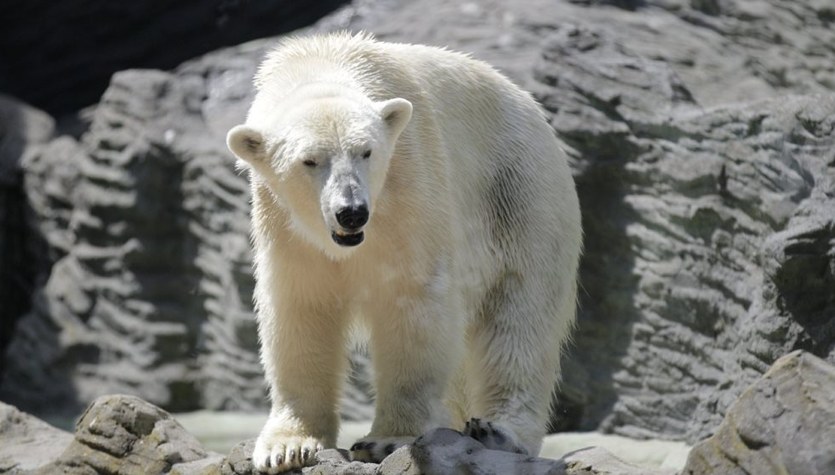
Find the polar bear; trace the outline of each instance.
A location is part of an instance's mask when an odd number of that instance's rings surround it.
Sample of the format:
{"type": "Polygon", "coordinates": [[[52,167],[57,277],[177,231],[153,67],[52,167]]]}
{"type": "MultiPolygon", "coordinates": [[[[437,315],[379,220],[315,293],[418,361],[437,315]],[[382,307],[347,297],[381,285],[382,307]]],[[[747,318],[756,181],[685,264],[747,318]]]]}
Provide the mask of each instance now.
{"type": "Polygon", "coordinates": [[[376,412],[370,433],[351,448],[354,459],[376,462],[429,429],[445,426],[463,430],[489,447],[536,455],[545,434],[553,388],[559,376],[561,351],[575,320],[576,277],[581,247],[580,209],[571,173],[554,133],[534,100],[487,64],[445,49],[377,41],[369,35],[345,33],[287,39],[266,56],[255,77],[256,94],[245,123],[228,133],[227,145],[250,172],[256,289],[254,294],[262,357],[272,403],[271,414],[256,442],[252,459],[257,470],[274,473],[310,464],[316,451],[335,445],[338,428],[338,401],[346,367],[346,337],[355,321],[368,328],[370,354],[375,368],[376,412]]]}

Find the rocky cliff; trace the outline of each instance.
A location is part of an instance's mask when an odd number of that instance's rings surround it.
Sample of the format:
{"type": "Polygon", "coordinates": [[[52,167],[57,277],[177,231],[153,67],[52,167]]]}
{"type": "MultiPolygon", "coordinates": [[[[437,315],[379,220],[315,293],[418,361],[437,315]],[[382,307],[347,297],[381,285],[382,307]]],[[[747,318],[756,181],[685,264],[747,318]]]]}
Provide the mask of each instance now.
{"type": "MultiPolygon", "coordinates": [[[[566,365],[553,427],[696,441],[713,433],[734,400],[780,356],[800,348],[835,363],[835,68],[835,11],[828,2],[763,0],[525,1],[358,0],[312,26],[312,31],[368,29],[384,40],[446,45],[491,62],[536,95],[570,154],[581,198],[586,236],[579,324],[566,365]]],[[[18,102],[3,101],[3,145],[2,222],[0,257],[20,271],[4,275],[0,289],[34,289],[2,312],[18,319],[5,350],[0,398],[31,412],[77,411],[102,393],[132,393],[172,411],[198,408],[264,408],[265,401],[252,314],[247,189],[222,141],[227,129],[244,118],[255,67],[273,38],[212,52],[169,70],[128,70],[115,74],[99,104],[58,122],[18,102]]],[[[368,397],[360,377],[346,398],[346,416],[369,415],[368,397]]]]}

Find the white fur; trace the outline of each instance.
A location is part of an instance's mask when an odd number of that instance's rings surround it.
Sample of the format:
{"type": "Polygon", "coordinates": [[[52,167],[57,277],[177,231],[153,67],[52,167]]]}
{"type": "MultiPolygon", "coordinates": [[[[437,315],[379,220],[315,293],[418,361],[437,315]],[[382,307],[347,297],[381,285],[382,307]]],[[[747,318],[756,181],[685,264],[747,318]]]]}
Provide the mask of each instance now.
{"type": "Polygon", "coordinates": [[[580,210],[570,170],[551,129],[533,100],[489,66],[457,53],[430,47],[378,42],[365,35],[339,34],[286,40],[265,59],[256,78],[257,94],[245,124],[229,131],[229,148],[251,168],[256,279],[255,300],[265,369],[273,405],[270,419],[255,444],[254,461],[257,469],[275,471],[301,466],[306,462],[288,455],[313,447],[335,445],[338,427],[337,404],[346,364],[345,335],[354,316],[369,327],[377,390],[376,415],[368,441],[402,441],[437,426],[462,427],[470,416],[491,421],[518,446],[534,456],[539,450],[548,417],[552,389],[559,376],[560,353],[574,322],[577,266],[581,248],[580,210]],[[330,234],[342,230],[332,214],[347,203],[365,201],[370,211],[363,244],[353,247],[337,246],[330,234]],[[371,148],[371,158],[363,159],[360,154],[371,148]],[[316,169],[303,164],[315,160],[316,169]]]}

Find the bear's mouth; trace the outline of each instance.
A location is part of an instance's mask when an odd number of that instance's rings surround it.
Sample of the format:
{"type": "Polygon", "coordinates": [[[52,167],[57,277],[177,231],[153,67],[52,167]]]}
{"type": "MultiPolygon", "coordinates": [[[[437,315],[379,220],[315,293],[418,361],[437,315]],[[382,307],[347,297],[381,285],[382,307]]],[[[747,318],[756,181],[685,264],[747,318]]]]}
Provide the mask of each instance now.
{"type": "Polygon", "coordinates": [[[361,231],[359,232],[348,234],[344,234],[336,231],[332,231],[331,237],[335,243],[341,246],[354,246],[358,245],[363,242],[364,238],[364,232],[361,231]]]}

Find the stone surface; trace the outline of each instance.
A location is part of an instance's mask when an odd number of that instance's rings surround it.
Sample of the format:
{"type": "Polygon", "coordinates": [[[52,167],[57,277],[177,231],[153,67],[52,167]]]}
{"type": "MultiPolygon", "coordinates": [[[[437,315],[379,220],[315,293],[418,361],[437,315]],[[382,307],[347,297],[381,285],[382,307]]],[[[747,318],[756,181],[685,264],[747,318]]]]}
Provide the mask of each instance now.
{"type": "Polygon", "coordinates": [[[222,465],[222,471],[223,475],[244,475],[253,471],[252,459],[251,458],[254,448],[255,439],[248,439],[233,447],[224,461],[222,465]]]}
{"type": "Polygon", "coordinates": [[[674,475],[678,473],[676,469],[668,468],[657,469],[626,463],[606,450],[598,447],[590,447],[567,454],[562,458],[566,467],[565,474],[570,475],[674,475]]]}
{"type": "Polygon", "coordinates": [[[218,399],[204,404],[223,408],[225,395],[233,391],[240,400],[258,401],[263,397],[254,326],[249,311],[250,276],[246,186],[229,165],[221,140],[207,140],[200,102],[208,94],[202,82],[172,80],[172,74],[155,71],[127,71],[115,75],[110,88],[94,111],[90,128],[78,142],[64,136],[27,158],[26,189],[45,238],[58,258],[43,289],[35,296],[32,311],[18,322],[18,334],[6,353],[15,357],[4,375],[3,398],[27,410],[46,411],[59,401],[79,409],[100,394],[116,392],[136,394],[176,411],[197,408],[202,392],[218,399]],[[213,385],[201,378],[202,369],[240,380],[213,385]],[[234,355],[240,341],[247,350],[234,355]],[[38,364],[25,355],[40,355],[38,364]],[[223,314],[222,321],[206,316],[223,314]],[[228,371],[227,364],[237,364],[236,370],[228,371]]]}
{"type": "Polygon", "coordinates": [[[0,52],[0,90],[10,93],[51,112],[71,111],[98,101],[113,72],[130,68],[171,68],[185,60],[223,46],[233,45],[252,39],[289,31],[309,24],[342,4],[346,0],[324,0],[303,2],[259,0],[188,0],[172,3],[165,0],[147,0],[115,3],[107,0],[86,0],[82,2],[67,2],[33,1],[0,3],[0,42],[4,47],[0,52]]]}
{"type": "Polygon", "coordinates": [[[188,474],[217,472],[222,459],[219,455],[206,452],[195,438],[184,430],[168,413],[138,398],[131,396],[106,396],[98,399],[90,405],[77,423],[74,439],[58,458],[39,468],[35,473],[44,475],[53,473],[76,474],[102,473],[117,474],[180,473],[184,475],[188,474]]]}
{"type": "Polygon", "coordinates": [[[413,445],[400,448],[380,463],[380,472],[384,475],[456,474],[461,473],[476,475],[501,474],[534,475],[564,475],[568,473],[564,462],[487,449],[478,441],[451,429],[435,429],[418,438],[413,445]]]}
{"type": "MultiPolygon", "coordinates": [[[[490,61],[539,98],[571,156],[585,217],[586,243],[578,329],[565,364],[554,428],[607,431],[629,436],[696,441],[711,434],[737,396],[779,357],[798,348],[835,362],[835,194],[835,98],[832,94],[835,58],[832,8],[825,2],[785,2],[778,0],[517,1],[358,0],[315,25],[314,30],[367,29],[383,39],[446,45],[490,61]]],[[[251,94],[250,80],[259,59],[273,40],[259,40],[199,57],[169,72],[134,70],[116,74],[100,104],[78,117],[75,132],[34,148],[23,162],[24,191],[33,211],[33,229],[43,236],[54,264],[17,328],[6,354],[0,398],[37,413],[58,409],[73,411],[106,392],[131,392],[171,410],[257,408],[265,405],[250,298],[252,287],[248,239],[246,179],[236,173],[222,140],[228,128],[242,120],[251,94]]],[[[360,418],[370,414],[367,382],[354,377],[343,414],[360,418]]],[[[355,362],[360,374],[367,372],[367,360],[355,362]]]]}
{"type": "MultiPolygon", "coordinates": [[[[77,423],[74,436],[50,426],[8,405],[0,405],[0,473],[35,475],[59,473],[74,475],[105,473],[117,475],[137,474],[208,475],[254,475],[251,456],[255,439],[248,439],[235,446],[227,456],[208,452],[165,411],[136,397],[112,395],[99,398],[90,405],[77,423]]],[[[377,475],[458,474],[577,475],[586,474],[635,475],[671,475],[672,471],[654,470],[625,463],[603,449],[583,449],[567,455],[564,460],[552,460],[486,449],[481,443],[450,429],[436,429],[419,438],[414,445],[401,448],[379,464],[351,462],[348,451],[341,449],[328,449],[316,454],[316,464],[293,472],[309,475],[377,475]]]]}
{"type": "Polygon", "coordinates": [[[0,403],[0,473],[14,473],[18,471],[33,470],[57,458],[70,443],[73,439],[72,434],[56,428],[7,404],[0,403]]]}
{"type": "Polygon", "coordinates": [[[716,434],[693,448],[681,475],[740,474],[769,475],[773,474],[812,475],[835,473],[835,368],[810,354],[798,351],[780,358],[763,378],[746,391],[731,407],[716,434]]]}
{"type": "MultiPolygon", "coordinates": [[[[444,474],[493,474],[497,473],[571,475],[591,474],[608,475],[695,475],[755,473],[761,475],[788,473],[816,475],[835,472],[835,367],[807,352],[797,351],[781,358],[733,404],[716,434],[694,448],[683,471],[650,468],[627,463],[601,448],[593,447],[574,451],[557,460],[534,457],[486,449],[481,443],[450,429],[435,429],[418,438],[413,446],[403,447],[379,464],[352,462],[345,450],[328,449],[318,454],[316,465],[302,469],[299,473],[327,475],[415,475],[423,473],[444,474]]],[[[253,473],[251,460],[254,438],[241,442],[226,457],[206,451],[197,440],[164,410],[133,396],[114,395],[100,398],[92,403],[77,422],[74,437],[8,405],[0,404],[0,473],[29,474],[86,474],[91,473],[136,474],[150,473],[248,475],[253,473]]]]}
{"type": "MultiPolygon", "coordinates": [[[[367,463],[351,461],[349,451],[342,449],[327,449],[315,454],[315,465],[303,468],[292,473],[302,473],[306,475],[381,475],[389,473],[381,470],[380,464],[367,463]]],[[[251,457],[254,447],[255,439],[249,439],[233,447],[221,468],[223,475],[249,475],[255,473],[251,457]]]]}
{"type": "MultiPolygon", "coordinates": [[[[606,457],[614,457],[630,464],[645,467],[652,467],[674,471],[682,468],[685,464],[691,448],[690,446],[682,442],[657,439],[633,439],[622,436],[597,432],[562,432],[546,435],[539,457],[548,458],[563,458],[569,461],[569,453],[580,453],[586,449],[593,448],[605,449],[606,457]]],[[[595,454],[589,454],[582,457],[592,458],[595,454]]]]}
{"type": "Polygon", "coordinates": [[[748,104],[701,110],[679,76],[664,63],[642,57],[601,30],[568,24],[550,35],[535,71],[537,97],[552,114],[552,123],[576,159],[576,178],[583,207],[586,251],[581,273],[582,288],[580,320],[561,389],[565,417],[585,429],[598,428],[633,437],[651,437],[663,434],[693,441],[709,436],[734,398],[780,356],[800,347],[835,362],[833,322],[835,277],[835,172],[835,96],[791,96],[748,104]]]}
{"type": "MultiPolygon", "coordinates": [[[[622,436],[597,432],[562,432],[548,435],[544,438],[539,457],[555,459],[560,458],[566,454],[590,447],[599,447],[605,449],[616,457],[632,464],[641,466],[680,469],[685,464],[690,448],[686,443],[658,439],[644,440],[633,439],[622,436]]],[[[242,441],[252,437],[260,432],[268,416],[266,412],[251,413],[239,411],[202,411],[175,414],[176,419],[188,431],[197,437],[207,449],[221,453],[228,453],[242,441]]],[[[336,447],[351,447],[356,441],[370,432],[372,421],[341,421],[336,447]]]]}

